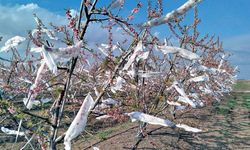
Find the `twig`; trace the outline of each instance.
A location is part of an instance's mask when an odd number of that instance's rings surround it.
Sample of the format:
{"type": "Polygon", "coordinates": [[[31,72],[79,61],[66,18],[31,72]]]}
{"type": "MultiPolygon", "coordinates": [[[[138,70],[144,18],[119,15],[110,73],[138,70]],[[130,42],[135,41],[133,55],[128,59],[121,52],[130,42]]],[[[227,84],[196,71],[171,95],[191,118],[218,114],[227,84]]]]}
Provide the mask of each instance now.
{"type": "Polygon", "coordinates": [[[34,150],[34,148],[30,142],[31,142],[34,136],[33,134],[32,136],[29,140],[28,138],[25,134],[25,138],[28,140],[27,143],[19,150],[22,150],[29,144],[33,150],[34,150]]]}
{"type": "MultiPolygon", "coordinates": [[[[139,138],[136,143],[135,143],[131,149],[134,150],[136,150],[141,141],[146,137],[144,136],[143,136],[139,137],[139,138]]],[[[155,129],[154,129],[146,133],[146,135],[148,135],[155,131],[160,129],[164,127],[160,127],[155,129]]]]}
{"type": "Polygon", "coordinates": [[[128,132],[128,131],[137,127],[137,124],[136,126],[130,127],[130,128],[115,134],[111,136],[106,138],[107,139],[100,140],[97,142],[83,149],[84,150],[86,150],[90,148],[95,145],[99,144],[110,139],[122,134],[128,132]]]}
{"type": "Polygon", "coordinates": [[[78,31],[80,31],[81,26],[81,22],[83,10],[83,6],[85,5],[85,0],[82,0],[80,10],[78,22],[78,31]]]}
{"type": "Polygon", "coordinates": [[[9,62],[13,62],[11,60],[4,58],[0,57],[0,61],[1,60],[9,62]]]}
{"type": "Polygon", "coordinates": [[[22,111],[22,113],[26,114],[31,116],[42,120],[49,124],[51,124],[51,121],[50,123],[49,118],[47,118],[40,116],[36,115],[26,111],[22,111]]]}

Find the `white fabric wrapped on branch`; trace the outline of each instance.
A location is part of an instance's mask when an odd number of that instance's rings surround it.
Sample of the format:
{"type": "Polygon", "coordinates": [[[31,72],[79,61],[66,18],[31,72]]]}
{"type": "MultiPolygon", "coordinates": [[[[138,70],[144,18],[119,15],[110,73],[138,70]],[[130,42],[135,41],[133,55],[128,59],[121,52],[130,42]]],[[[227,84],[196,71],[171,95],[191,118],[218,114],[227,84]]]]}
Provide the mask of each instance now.
{"type": "Polygon", "coordinates": [[[182,15],[195,6],[199,3],[203,1],[201,0],[189,0],[177,9],[172,11],[171,12],[166,14],[166,15],[159,18],[156,18],[151,20],[147,22],[142,25],[144,27],[151,27],[156,26],[167,23],[182,15]]]}
{"type": "Polygon", "coordinates": [[[44,28],[40,29],[41,30],[36,29],[32,30],[31,34],[34,38],[36,34],[41,33],[45,33],[50,39],[54,40],[58,40],[58,37],[55,36],[55,32],[52,30],[44,28]]]}
{"type": "Polygon", "coordinates": [[[15,48],[27,39],[25,38],[20,36],[17,36],[13,37],[7,40],[4,45],[0,50],[0,52],[6,52],[10,50],[11,48],[15,48]]]}
{"type": "Polygon", "coordinates": [[[1,131],[5,133],[6,134],[12,135],[25,136],[25,133],[24,132],[20,132],[18,131],[9,129],[5,127],[1,127],[1,131]]]}
{"type": "Polygon", "coordinates": [[[178,99],[179,102],[181,102],[189,104],[191,107],[196,108],[197,107],[196,103],[186,96],[179,96],[178,99]]]}
{"type": "Polygon", "coordinates": [[[199,99],[198,101],[200,102],[196,102],[196,100],[190,99],[186,93],[185,92],[183,88],[178,86],[178,82],[176,81],[174,81],[172,85],[173,86],[171,86],[166,90],[171,90],[173,88],[177,91],[180,96],[179,95],[177,101],[180,102],[184,103],[189,104],[192,108],[203,107],[204,103],[203,105],[202,103],[199,99]]]}
{"type": "Polygon", "coordinates": [[[64,139],[64,143],[65,147],[66,150],[71,150],[71,141],[75,138],[80,135],[83,130],[84,130],[86,125],[89,112],[93,107],[95,102],[94,101],[90,94],[88,94],[84,100],[84,101],[81,106],[81,107],[73,121],[70,126],[66,132],[64,139]]]}
{"type": "Polygon", "coordinates": [[[36,29],[32,30],[31,34],[32,34],[33,37],[35,37],[35,34],[45,33],[50,39],[54,40],[58,40],[58,37],[55,36],[55,32],[53,30],[47,29],[40,19],[35,15],[37,14],[34,14],[34,19],[36,23],[40,28],[40,30],[36,29]]]}
{"type": "Polygon", "coordinates": [[[29,92],[27,98],[23,98],[24,105],[25,105],[27,109],[30,109],[34,106],[32,105],[37,105],[41,104],[46,103],[52,100],[53,99],[45,98],[45,99],[43,98],[39,100],[35,100],[36,96],[37,96],[37,92],[34,90],[38,87],[39,83],[41,80],[45,70],[44,68],[45,64],[45,61],[41,61],[41,64],[37,71],[37,75],[36,76],[35,81],[31,86],[29,90],[29,92]]]}
{"type": "Polygon", "coordinates": [[[78,41],[75,45],[59,48],[49,47],[44,45],[41,47],[33,48],[32,47],[30,51],[33,52],[39,52],[43,54],[45,62],[49,69],[52,73],[57,74],[57,67],[56,62],[63,62],[66,60],[67,62],[70,58],[78,56],[83,45],[83,43],[82,41],[78,41]]]}
{"type": "Polygon", "coordinates": [[[203,76],[199,76],[192,78],[189,79],[188,82],[202,82],[209,81],[209,76],[207,75],[201,75],[203,76]]]}
{"type": "Polygon", "coordinates": [[[23,102],[26,107],[26,108],[30,110],[32,107],[33,109],[33,105],[38,105],[47,103],[51,101],[53,99],[49,98],[43,98],[39,100],[37,100],[33,99],[33,95],[32,97],[28,98],[30,97],[26,98],[23,98],[23,102]]]}
{"type": "Polygon", "coordinates": [[[185,49],[177,47],[164,45],[162,46],[157,46],[157,48],[161,51],[162,51],[163,54],[176,54],[181,57],[189,60],[196,60],[200,59],[200,56],[195,53],[185,49]]]}
{"type": "Polygon", "coordinates": [[[109,115],[102,115],[95,118],[98,120],[107,119],[113,117],[109,115]]]}
{"type": "Polygon", "coordinates": [[[111,45],[105,44],[102,43],[99,47],[98,45],[98,49],[107,57],[109,56],[109,48],[111,51],[112,52],[119,47],[115,46],[117,45],[112,45],[112,47],[109,46],[111,45]]]}
{"type": "Polygon", "coordinates": [[[109,10],[111,10],[116,8],[120,8],[124,5],[124,1],[126,0],[112,0],[111,4],[106,8],[109,10]]]}
{"type": "Polygon", "coordinates": [[[162,119],[154,116],[139,112],[129,112],[131,113],[126,113],[126,116],[127,114],[130,118],[132,122],[139,121],[155,125],[160,125],[162,126],[175,128],[175,124],[169,120],[165,119],[162,119]]]}
{"type": "Polygon", "coordinates": [[[133,52],[129,58],[127,62],[124,66],[122,70],[128,70],[131,65],[136,61],[138,62],[141,58],[142,59],[144,60],[148,58],[149,54],[149,52],[144,51],[144,49],[142,41],[139,41],[133,52]]]}
{"type": "Polygon", "coordinates": [[[94,110],[91,110],[94,112],[98,114],[106,114],[103,112],[101,112],[105,109],[110,108],[114,106],[120,105],[121,103],[119,101],[115,100],[112,98],[108,98],[103,100],[102,99],[101,103],[96,106],[94,110]]]}
{"type": "Polygon", "coordinates": [[[123,91],[122,88],[123,88],[123,84],[127,83],[126,82],[123,78],[119,76],[119,77],[116,78],[116,80],[115,84],[111,86],[111,91],[114,93],[116,93],[116,91],[123,91]]]}
{"type": "Polygon", "coordinates": [[[202,132],[202,130],[200,129],[194,128],[184,124],[176,124],[171,121],[167,119],[164,119],[160,118],[150,115],[140,112],[129,112],[131,113],[126,113],[130,118],[132,122],[137,121],[139,121],[154,125],[159,125],[167,127],[175,128],[178,127],[176,128],[181,128],[185,130],[185,131],[197,133],[198,132],[202,132]]]}
{"type": "Polygon", "coordinates": [[[148,71],[139,70],[138,72],[138,76],[144,78],[157,77],[164,75],[162,72],[158,72],[148,71]]]}

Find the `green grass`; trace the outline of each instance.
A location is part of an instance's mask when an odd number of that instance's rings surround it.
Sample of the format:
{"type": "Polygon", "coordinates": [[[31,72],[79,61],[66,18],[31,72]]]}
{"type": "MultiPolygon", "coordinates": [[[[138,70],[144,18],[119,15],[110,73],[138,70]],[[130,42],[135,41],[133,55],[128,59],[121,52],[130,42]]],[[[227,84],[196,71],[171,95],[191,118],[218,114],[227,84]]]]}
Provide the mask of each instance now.
{"type": "Polygon", "coordinates": [[[112,128],[110,129],[108,129],[104,131],[100,131],[96,136],[101,140],[106,140],[114,131],[112,128]]]}
{"type": "Polygon", "coordinates": [[[237,101],[231,97],[231,99],[230,97],[226,105],[228,108],[232,109],[237,105],[237,101]]]}
{"type": "Polygon", "coordinates": [[[250,93],[242,93],[241,96],[243,99],[250,99],[250,93]]]}
{"type": "Polygon", "coordinates": [[[250,93],[242,93],[241,96],[243,100],[242,103],[242,107],[244,107],[248,109],[250,109],[250,93]]]}
{"type": "Polygon", "coordinates": [[[230,96],[225,102],[225,104],[222,104],[224,105],[218,103],[216,107],[215,108],[216,113],[219,114],[224,115],[228,115],[233,108],[237,107],[237,101],[232,97],[234,96],[230,96]]]}
{"type": "Polygon", "coordinates": [[[229,114],[230,110],[228,107],[221,106],[217,106],[215,109],[217,114],[225,115],[229,114]]]}
{"type": "Polygon", "coordinates": [[[250,82],[246,81],[238,81],[233,87],[234,90],[250,90],[250,82]]]}
{"type": "Polygon", "coordinates": [[[250,93],[237,93],[237,95],[231,96],[228,97],[224,104],[218,104],[215,106],[215,110],[217,114],[226,115],[230,114],[233,109],[237,107],[245,108],[246,109],[250,109],[250,93]]]}

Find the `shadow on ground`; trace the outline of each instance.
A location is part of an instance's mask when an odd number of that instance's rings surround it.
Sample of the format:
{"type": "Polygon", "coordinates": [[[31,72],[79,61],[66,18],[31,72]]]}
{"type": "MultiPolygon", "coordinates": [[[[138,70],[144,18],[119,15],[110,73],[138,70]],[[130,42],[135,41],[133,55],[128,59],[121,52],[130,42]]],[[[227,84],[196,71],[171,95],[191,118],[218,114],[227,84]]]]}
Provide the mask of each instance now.
{"type": "MultiPolygon", "coordinates": [[[[179,129],[173,130],[169,128],[162,127],[156,126],[148,126],[147,131],[151,131],[139,145],[137,149],[150,150],[171,150],[180,149],[185,150],[189,149],[194,150],[234,150],[238,149],[242,150],[246,150],[250,149],[250,93],[232,93],[231,96],[226,97],[226,99],[220,104],[213,104],[215,106],[207,107],[204,112],[204,109],[196,111],[194,116],[193,113],[194,112],[186,113],[179,119],[175,120],[175,122],[184,123],[197,128],[203,129],[204,132],[196,134],[183,131],[179,129]]],[[[133,145],[137,140],[135,136],[137,132],[137,128],[128,129],[132,126],[136,126],[136,124],[129,124],[128,126],[120,128],[119,134],[113,135],[113,137],[111,133],[110,137],[102,140],[95,138],[90,140],[86,139],[83,141],[80,140],[73,144],[76,145],[74,149],[92,149],[92,145],[98,147],[102,150],[109,150],[116,149],[114,150],[125,149],[131,149],[133,145]],[[120,133],[123,129],[125,131],[120,133]]]]}

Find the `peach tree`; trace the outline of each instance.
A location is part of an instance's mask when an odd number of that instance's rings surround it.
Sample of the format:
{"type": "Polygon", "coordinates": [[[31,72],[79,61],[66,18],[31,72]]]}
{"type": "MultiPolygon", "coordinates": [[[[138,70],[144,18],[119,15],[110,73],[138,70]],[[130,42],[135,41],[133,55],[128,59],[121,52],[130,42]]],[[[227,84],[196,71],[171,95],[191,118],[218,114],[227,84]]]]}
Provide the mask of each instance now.
{"type": "MultiPolygon", "coordinates": [[[[137,138],[140,142],[144,137],[145,130],[148,124],[160,125],[172,128],[180,128],[189,132],[202,132],[202,130],[182,123],[175,122],[176,112],[194,109],[201,109],[215,101],[220,101],[224,94],[231,91],[237,69],[233,68],[228,61],[229,54],[224,51],[221,42],[213,37],[206,36],[201,37],[197,29],[199,23],[198,12],[196,6],[203,0],[189,0],[178,8],[168,13],[163,9],[164,2],[160,0],[150,0],[146,2],[137,2],[129,12],[126,8],[127,4],[125,0],[114,0],[101,7],[98,0],[81,0],[79,13],[70,9],[66,11],[66,18],[69,23],[58,27],[52,23],[46,26],[36,13],[34,17],[36,28],[29,31],[27,37],[16,36],[8,39],[0,50],[1,53],[11,53],[11,58],[1,58],[0,70],[1,100],[1,116],[5,116],[4,121],[8,120],[6,124],[15,124],[14,128],[2,127],[1,130],[7,134],[13,134],[17,137],[24,137],[27,141],[23,148],[29,145],[32,149],[47,149],[56,150],[58,144],[63,142],[66,150],[71,149],[71,142],[84,131],[88,120],[96,114],[98,119],[105,118],[113,118],[123,122],[130,117],[132,121],[139,121],[137,138]],[[193,23],[188,25],[183,21],[186,12],[195,7],[193,23]],[[90,33],[90,28],[106,31],[104,41],[94,40],[98,33],[90,33]],[[157,31],[162,30],[163,25],[166,29],[164,37],[157,35],[157,31]],[[26,42],[27,46],[24,50],[20,50],[20,46],[26,42]],[[167,114],[171,114],[174,118],[166,118],[167,114]],[[73,119],[67,117],[75,112],[73,119]],[[65,123],[68,118],[70,124],[65,123]]],[[[131,148],[135,150],[139,143],[139,141],[131,148]]]]}

